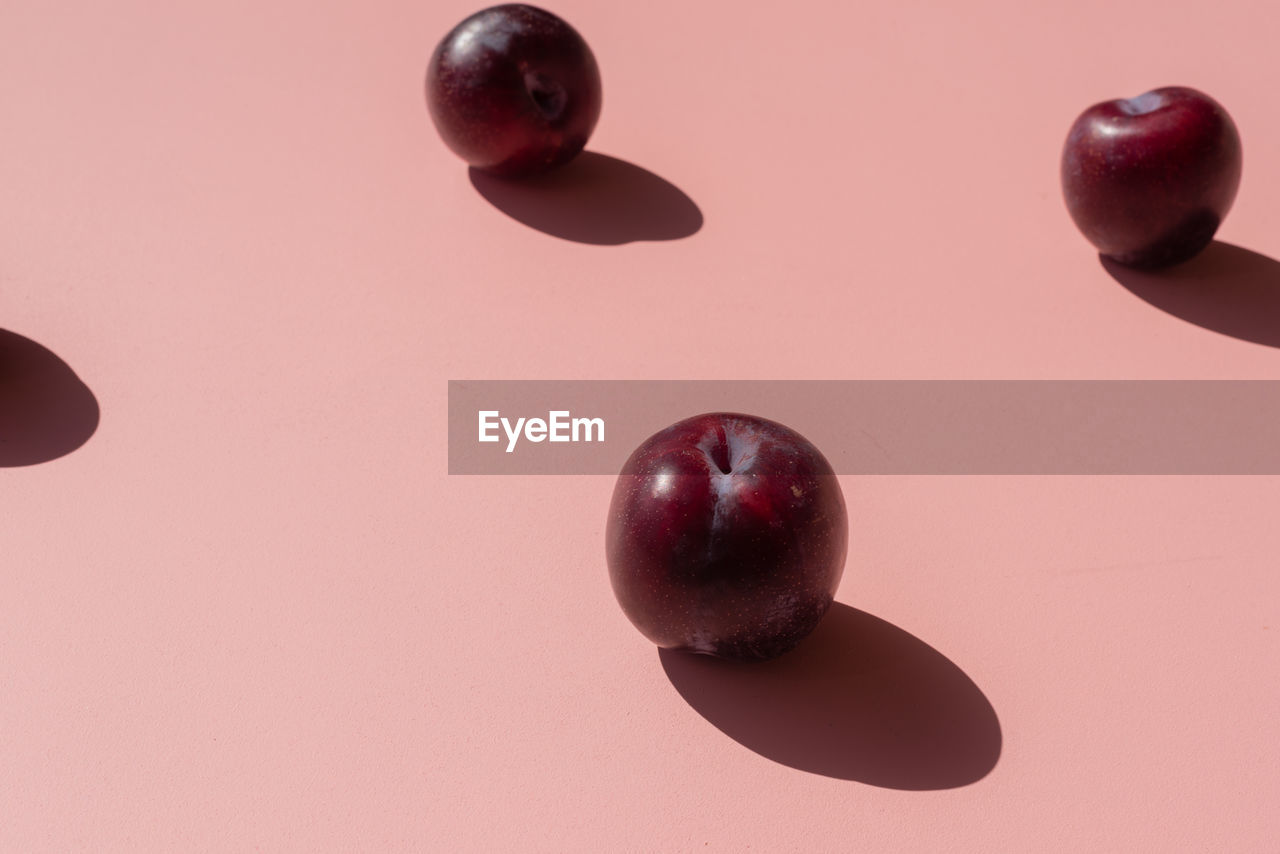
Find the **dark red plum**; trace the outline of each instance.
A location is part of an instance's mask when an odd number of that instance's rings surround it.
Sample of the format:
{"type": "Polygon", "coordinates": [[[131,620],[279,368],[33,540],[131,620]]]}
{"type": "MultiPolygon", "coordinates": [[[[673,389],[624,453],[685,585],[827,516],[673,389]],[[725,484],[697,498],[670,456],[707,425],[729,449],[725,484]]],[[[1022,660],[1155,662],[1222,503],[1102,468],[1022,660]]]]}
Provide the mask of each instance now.
{"type": "Polygon", "coordinates": [[[1063,150],[1061,175],[1066,205],[1077,226],[1102,255],[1129,266],[1155,268],[1187,261],[1209,244],[1236,197],[1242,170],[1241,143],[1234,123],[1223,107],[1207,95],[1186,87],[1163,87],[1132,98],[1102,102],[1087,109],[1072,125],[1063,150]]]}
{"type": "Polygon", "coordinates": [[[778,423],[748,415],[715,412],[684,420],[647,439],[626,462],[615,486],[606,529],[606,552],[612,586],[622,609],[637,628],[657,646],[739,660],[764,660],[786,653],[814,629],[831,605],[844,568],[848,536],[845,503],[836,476],[819,450],[801,435],[778,423]]]}
{"type": "Polygon", "coordinates": [[[430,114],[445,144],[472,166],[501,176],[517,176],[546,171],[567,162],[583,150],[598,120],[602,101],[601,81],[596,61],[586,42],[569,24],[547,11],[527,5],[511,4],[482,9],[459,24],[441,41],[431,57],[426,80],[426,95],[430,114]]]}

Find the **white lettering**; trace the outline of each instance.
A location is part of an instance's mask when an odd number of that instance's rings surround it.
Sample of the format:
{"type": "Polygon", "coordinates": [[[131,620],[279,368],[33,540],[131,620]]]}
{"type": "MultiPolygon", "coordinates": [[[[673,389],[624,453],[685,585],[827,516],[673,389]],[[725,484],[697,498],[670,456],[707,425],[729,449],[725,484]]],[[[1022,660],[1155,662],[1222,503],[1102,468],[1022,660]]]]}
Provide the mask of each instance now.
{"type": "Polygon", "coordinates": [[[506,453],[513,453],[523,434],[524,439],[533,443],[548,441],[557,443],[574,442],[604,442],[605,426],[603,418],[572,418],[569,410],[550,410],[547,419],[536,417],[510,419],[502,416],[498,410],[483,410],[478,412],[478,441],[484,443],[496,443],[500,441],[499,426],[506,437],[506,453]]]}
{"type": "Polygon", "coordinates": [[[479,411],[479,442],[498,442],[500,438],[496,435],[489,435],[489,430],[496,430],[499,425],[495,419],[499,415],[499,411],[479,411]]]}
{"type": "Polygon", "coordinates": [[[525,421],[524,417],[517,419],[514,430],[512,429],[509,421],[506,417],[501,419],[503,427],[507,434],[509,442],[505,452],[512,453],[517,442],[521,428],[525,421]]]}
{"type": "Polygon", "coordinates": [[[598,418],[575,418],[572,422],[572,442],[582,441],[587,442],[604,442],[604,419],[598,418]],[[579,426],[584,427],[584,438],[579,439],[579,426]],[[592,429],[594,425],[596,438],[592,438],[592,429]]]}
{"type": "Polygon", "coordinates": [[[570,427],[570,423],[567,417],[571,414],[566,410],[556,410],[549,413],[550,418],[549,423],[550,430],[549,441],[554,442],[570,442],[570,436],[566,429],[570,427]]]}

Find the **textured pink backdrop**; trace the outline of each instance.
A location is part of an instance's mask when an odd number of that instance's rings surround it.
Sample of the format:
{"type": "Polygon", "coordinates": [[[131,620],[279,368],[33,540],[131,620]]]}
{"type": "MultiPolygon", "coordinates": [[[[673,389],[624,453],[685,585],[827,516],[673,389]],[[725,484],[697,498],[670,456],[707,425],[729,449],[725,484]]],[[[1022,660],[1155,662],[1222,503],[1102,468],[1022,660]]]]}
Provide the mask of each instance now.
{"type": "MultiPolygon", "coordinates": [[[[606,583],[601,538],[611,479],[446,476],[447,379],[1280,378],[1280,236],[1280,138],[1272,0],[1194,2],[950,3],[556,3],[595,48],[605,80],[605,108],[584,169],[612,176],[632,206],[587,189],[548,189],[549,202],[476,179],[434,137],[420,91],[427,55],[472,3],[334,0],[192,3],[6,0],[0,8],[0,329],[72,399],[64,411],[26,391],[7,399],[76,419],[41,463],[0,470],[0,851],[104,851],[1275,850],[1280,824],[1277,477],[845,477],[852,527],[848,568],[825,647],[768,676],[822,706],[790,705],[731,674],[661,657],[623,618],[606,583]],[[1245,141],[1245,183],[1213,249],[1178,275],[1200,288],[1176,296],[1135,277],[1117,283],[1074,230],[1059,198],[1056,160],[1068,124],[1088,103],[1171,83],[1201,87],[1232,111],[1245,141]],[[891,709],[958,698],[981,740],[958,769],[914,747],[830,672],[874,685],[891,709]],[[835,764],[824,766],[814,722],[829,730],[835,764]],[[839,752],[864,741],[880,752],[872,764],[839,752]],[[851,647],[868,631],[880,640],[874,656],[851,647]]],[[[921,731],[958,750],[952,721],[932,710],[921,731]]]]}

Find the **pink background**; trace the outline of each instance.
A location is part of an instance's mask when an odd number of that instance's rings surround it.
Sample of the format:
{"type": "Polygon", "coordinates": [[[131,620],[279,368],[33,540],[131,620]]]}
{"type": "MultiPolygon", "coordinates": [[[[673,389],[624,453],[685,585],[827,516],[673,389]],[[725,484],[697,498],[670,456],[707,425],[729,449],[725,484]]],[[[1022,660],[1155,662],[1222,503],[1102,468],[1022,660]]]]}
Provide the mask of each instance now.
{"type": "Polygon", "coordinates": [[[1280,830],[1277,477],[845,477],[852,527],[840,609],[821,646],[767,672],[766,720],[723,703],[756,690],[737,673],[661,658],[617,609],[604,572],[602,534],[611,477],[447,477],[447,379],[1279,378],[1280,139],[1272,0],[1211,2],[934,3],[557,3],[598,54],[606,108],[590,148],[648,171],[607,168],[637,199],[572,193],[557,214],[519,196],[498,200],[538,229],[491,204],[433,133],[420,90],[433,43],[476,6],[469,2],[5,2],[0,18],[0,327],[65,359],[100,405],[101,422],[81,448],[0,474],[0,851],[1275,850],[1280,830]],[[1066,217],[1056,169],[1067,125],[1089,103],[1171,83],[1211,92],[1235,116],[1245,144],[1245,181],[1216,247],[1175,275],[1192,287],[1141,299],[1109,275],[1066,217]],[[910,710],[912,696],[944,708],[953,684],[987,739],[958,772],[945,757],[965,749],[942,711],[924,724],[941,753],[920,755],[851,685],[910,710]],[[872,625],[887,646],[868,658],[854,646],[872,625]],[[862,741],[884,754],[871,766],[846,749],[862,741]]]}

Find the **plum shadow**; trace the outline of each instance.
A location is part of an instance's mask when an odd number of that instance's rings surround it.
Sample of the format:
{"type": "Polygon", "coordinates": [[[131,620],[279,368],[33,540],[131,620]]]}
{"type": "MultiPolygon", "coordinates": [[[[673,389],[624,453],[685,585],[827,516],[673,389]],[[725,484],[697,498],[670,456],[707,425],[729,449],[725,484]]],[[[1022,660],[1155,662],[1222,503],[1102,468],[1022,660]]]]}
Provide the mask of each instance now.
{"type": "Polygon", "coordinates": [[[566,165],[548,174],[519,179],[502,179],[470,167],[470,181],[481,196],[504,213],[527,226],[562,239],[594,245],[618,245],[638,241],[678,240],[698,232],[704,221],[700,210],[690,197],[674,185],[654,173],[620,159],[586,151],[566,165]]]}
{"type": "Polygon", "coordinates": [[[1225,335],[1271,347],[1280,347],[1280,262],[1261,254],[1215,240],[1197,256],[1184,263],[1162,270],[1141,270],[1128,267],[1100,256],[1101,264],[1109,275],[1136,296],[1159,309],[1193,324],[1225,335]]]}
{"type": "Polygon", "coordinates": [[[766,758],[803,771],[897,790],[937,790],[964,786],[980,780],[994,768],[1001,754],[1002,734],[997,715],[984,694],[958,666],[922,640],[870,614],[836,602],[815,632],[793,651],[766,663],[739,664],[705,656],[660,649],[660,661],[674,687],[697,712],[734,740],[766,758]]]}
{"type": "Polygon", "coordinates": [[[9,331],[0,328],[0,467],[21,467],[47,462],[70,453],[88,441],[98,427],[100,415],[98,402],[91,391],[62,359],[38,343],[9,331]]]}

